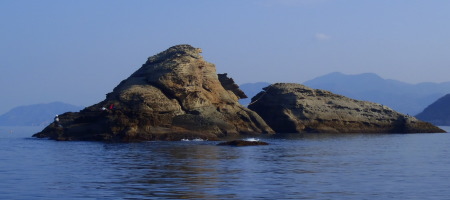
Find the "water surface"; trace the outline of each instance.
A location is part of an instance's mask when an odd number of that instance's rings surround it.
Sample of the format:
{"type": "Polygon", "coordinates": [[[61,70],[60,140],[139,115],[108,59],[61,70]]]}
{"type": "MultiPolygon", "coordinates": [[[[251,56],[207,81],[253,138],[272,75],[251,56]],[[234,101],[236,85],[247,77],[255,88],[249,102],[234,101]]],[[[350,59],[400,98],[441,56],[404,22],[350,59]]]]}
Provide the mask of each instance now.
{"type": "Polygon", "coordinates": [[[301,135],[297,134],[278,137],[260,136],[261,140],[271,144],[267,146],[241,147],[216,146],[217,142],[204,141],[200,142],[189,141],[171,142],[149,142],[125,144],[92,142],[58,142],[50,140],[30,138],[32,134],[38,131],[43,127],[0,127],[0,199],[444,199],[450,197],[450,158],[448,150],[450,143],[450,134],[357,134],[343,135],[313,134],[301,135]]]}

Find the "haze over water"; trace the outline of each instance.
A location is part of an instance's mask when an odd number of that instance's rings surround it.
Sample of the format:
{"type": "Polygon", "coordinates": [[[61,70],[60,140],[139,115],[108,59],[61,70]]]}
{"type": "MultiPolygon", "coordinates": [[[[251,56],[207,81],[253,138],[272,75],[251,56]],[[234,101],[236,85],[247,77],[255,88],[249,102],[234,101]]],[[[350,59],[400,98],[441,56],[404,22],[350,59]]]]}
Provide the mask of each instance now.
{"type": "Polygon", "coordinates": [[[450,134],[365,134],[333,135],[327,134],[287,135],[276,137],[262,136],[258,138],[271,144],[267,146],[239,147],[216,146],[217,142],[204,141],[200,142],[149,142],[125,144],[90,142],[59,142],[29,137],[43,127],[0,127],[0,199],[444,199],[449,196],[450,160],[448,148],[450,141],[450,134]]]}

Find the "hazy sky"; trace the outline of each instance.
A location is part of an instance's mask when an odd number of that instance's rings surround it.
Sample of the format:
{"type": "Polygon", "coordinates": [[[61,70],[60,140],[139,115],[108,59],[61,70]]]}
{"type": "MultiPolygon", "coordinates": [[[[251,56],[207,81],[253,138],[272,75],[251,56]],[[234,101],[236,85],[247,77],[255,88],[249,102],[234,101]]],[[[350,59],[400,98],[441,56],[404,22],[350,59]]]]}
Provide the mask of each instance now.
{"type": "Polygon", "coordinates": [[[59,101],[82,106],[88,106],[100,101],[122,80],[126,78],[143,64],[147,58],[176,44],[189,44],[203,49],[203,58],[215,64],[219,73],[228,73],[238,84],[261,81],[272,82],[302,82],[336,71],[351,74],[370,72],[376,73],[384,78],[393,79],[411,83],[450,81],[450,1],[444,0],[236,0],[117,0],[0,0],[0,51],[1,55],[0,70],[0,91],[1,97],[0,114],[16,106],[59,101]]]}

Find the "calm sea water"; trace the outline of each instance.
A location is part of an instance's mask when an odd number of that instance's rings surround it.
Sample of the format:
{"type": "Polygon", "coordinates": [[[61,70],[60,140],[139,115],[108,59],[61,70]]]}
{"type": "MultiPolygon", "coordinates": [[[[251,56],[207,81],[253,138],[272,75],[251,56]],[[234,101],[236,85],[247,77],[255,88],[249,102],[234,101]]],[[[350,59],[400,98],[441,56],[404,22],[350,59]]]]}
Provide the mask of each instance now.
{"type": "Polygon", "coordinates": [[[217,142],[183,142],[151,142],[124,144],[113,144],[94,142],[60,142],[30,137],[43,127],[0,127],[0,199],[178,199],[446,199],[450,198],[450,134],[362,134],[340,135],[315,134],[303,135],[288,135],[276,138],[270,137],[258,137],[263,141],[270,142],[269,146],[239,147],[216,146],[217,142]]]}

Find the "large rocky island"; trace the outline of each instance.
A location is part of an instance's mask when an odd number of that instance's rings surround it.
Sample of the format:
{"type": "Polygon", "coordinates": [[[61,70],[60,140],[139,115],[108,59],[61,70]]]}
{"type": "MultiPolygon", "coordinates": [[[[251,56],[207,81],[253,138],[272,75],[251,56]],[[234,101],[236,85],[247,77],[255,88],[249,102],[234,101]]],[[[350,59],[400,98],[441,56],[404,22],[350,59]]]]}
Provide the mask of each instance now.
{"type": "Polygon", "coordinates": [[[118,141],[175,140],[199,138],[211,140],[216,140],[221,137],[230,135],[247,134],[274,133],[272,129],[254,112],[238,103],[238,99],[246,97],[232,79],[225,74],[217,74],[214,64],[206,62],[200,54],[201,49],[186,45],[178,45],[149,58],[144,65],[116,87],[113,91],[107,95],[105,100],[75,113],[66,113],[59,116],[59,122],[51,124],[42,131],[33,136],[41,138],[46,137],[57,140],[85,140],[118,141]]]}
{"type": "Polygon", "coordinates": [[[202,50],[188,45],[177,45],[149,58],[139,69],[113,89],[103,101],[77,112],[69,112],[58,116],[58,120],[32,136],[40,138],[48,138],[56,140],[85,140],[126,142],[156,140],[176,140],[200,138],[210,140],[216,140],[222,137],[244,134],[262,134],[308,132],[337,132],[354,133],[375,132],[379,133],[394,132],[398,133],[421,132],[445,132],[429,123],[422,122],[412,117],[403,115],[381,105],[367,102],[361,102],[320,90],[313,90],[297,84],[279,84],[271,85],[252,99],[249,109],[239,104],[238,99],[247,97],[227,74],[217,74],[214,64],[206,62],[200,54],[202,50]]]}
{"type": "Polygon", "coordinates": [[[365,101],[360,101],[352,99],[323,90],[316,89],[312,89],[303,85],[291,83],[277,83],[264,88],[264,90],[252,98],[249,108],[257,112],[269,125],[276,133],[304,133],[308,132],[323,133],[428,133],[445,132],[445,131],[429,123],[421,121],[413,117],[399,113],[383,105],[365,101]]]}

